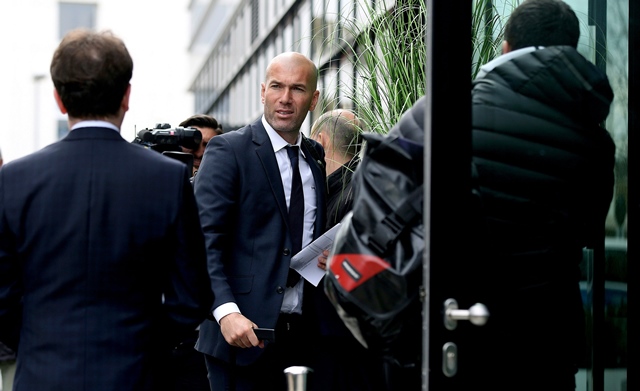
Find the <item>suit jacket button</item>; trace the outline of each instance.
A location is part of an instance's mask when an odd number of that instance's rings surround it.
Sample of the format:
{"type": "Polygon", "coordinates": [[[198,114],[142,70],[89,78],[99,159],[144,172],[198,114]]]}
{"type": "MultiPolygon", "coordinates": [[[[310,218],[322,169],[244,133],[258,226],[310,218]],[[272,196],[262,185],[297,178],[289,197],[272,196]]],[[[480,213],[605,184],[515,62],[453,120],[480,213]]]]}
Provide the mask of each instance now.
{"type": "Polygon", "coordinates": [[[290,255],[290,249],[286,248],[283,251],[283,255],[287,256],[290,255]]]}
{"type": "Polygon", "coordinates": [[[280,294],[284,293],[284,291],[285,291],[283,287],[279,286],[278,286],[276,290],[277,293],[280,294]]]}

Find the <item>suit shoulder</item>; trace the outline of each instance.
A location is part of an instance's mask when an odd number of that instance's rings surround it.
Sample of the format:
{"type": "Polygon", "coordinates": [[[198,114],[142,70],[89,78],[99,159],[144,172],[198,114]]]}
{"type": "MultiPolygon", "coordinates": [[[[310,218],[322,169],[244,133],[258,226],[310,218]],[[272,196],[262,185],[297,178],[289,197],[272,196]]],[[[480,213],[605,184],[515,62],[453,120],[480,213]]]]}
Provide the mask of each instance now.
{"type": "Polygon", "coordinates": [[[269,138],[260,120],[259,120],[238,129],[215,137],[210,142],[225,142],[234,147],[239,146],[245,148],[247,144],[255,142],[260,144],[269,138]]]}
{"type": "Polygon", "coordinates": [[[245,138],[250,137],[251,134],[250,125],[248,125],[233,131],[225,133],[222,134],[213,138],[214,139],[218,138],[223,139],[225,139],[229,141],[242,139],[245,138]]]}
{"type": "Polygon", "coordinates": [[[50,166],[52,161],[56,161],[56,154],[60,147],[60,140],[53,143],[26,155],[5,163],[2,167],[5,168],[5,173],[11,170],[36,169],[40,166],[50,166]]]}

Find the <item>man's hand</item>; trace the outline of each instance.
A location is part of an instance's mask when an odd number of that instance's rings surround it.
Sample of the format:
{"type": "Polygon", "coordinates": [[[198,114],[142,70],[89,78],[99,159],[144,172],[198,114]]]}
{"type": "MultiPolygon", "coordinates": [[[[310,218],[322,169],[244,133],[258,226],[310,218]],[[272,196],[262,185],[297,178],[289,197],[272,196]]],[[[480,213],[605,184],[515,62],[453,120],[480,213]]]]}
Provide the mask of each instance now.
{"type": "Polygon", "coordinates": [[[227,343],[233,346],[241,348],[248,348],[258,346],[264,349],[264,341],[259,341],[252,329],[258,327],[257,325],[241,314],[234,312],[223,317],[220,321],[221,332],[227,343]]]}
{"type": "Polygon", "coordinates": [[[322,256],[321,254],[318,258],[318,262],[317,267],[321,269],[326,271],[326,266],[330,252],[328,249],[322,252],[322,256]]]}

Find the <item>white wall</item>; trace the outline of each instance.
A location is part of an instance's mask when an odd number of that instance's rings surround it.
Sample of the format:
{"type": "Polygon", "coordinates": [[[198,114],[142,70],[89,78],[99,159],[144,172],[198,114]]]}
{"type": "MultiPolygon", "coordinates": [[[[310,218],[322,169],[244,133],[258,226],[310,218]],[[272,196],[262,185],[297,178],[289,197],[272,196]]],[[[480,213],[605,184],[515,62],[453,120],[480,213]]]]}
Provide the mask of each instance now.
{"type": "MultiPolygon", "coordinates": [[[[175,127],[184,119],[193,114],[193,97],[188,91],[190,78],[188,52],[188,0],[95,0],[98,5],[97,30],[109,29],[124,40],[134,61],[130,109],[125,118],[122,128],[122,136],[129,141],[134,138],[136,130],[151,127],[160,122],[167,122],[175,127]]],[[[50,59],[58,43],[58,0],[1,0],[0,5],[0,121],[0,147],[5,162],[21,157],[57,140],[57,119],[67,119],[59,113],[53,99],[53,86],[49,74],[50,59]]]]}

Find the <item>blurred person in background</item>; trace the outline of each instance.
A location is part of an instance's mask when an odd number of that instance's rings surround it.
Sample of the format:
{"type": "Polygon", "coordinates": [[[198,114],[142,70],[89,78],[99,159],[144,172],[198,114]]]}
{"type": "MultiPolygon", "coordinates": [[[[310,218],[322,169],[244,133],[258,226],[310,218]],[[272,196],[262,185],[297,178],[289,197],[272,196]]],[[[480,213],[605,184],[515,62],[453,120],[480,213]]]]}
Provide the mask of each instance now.
{"type": "Polygon", "coordinates": [[[214,117],[204,114],[196,114],[183,121],[178,125],[181,127],[189,127],[197,129],[202,133],[202,140],[197,149],[191,149],[182,147],[182,151],[193,155],[194,159],[193,164],[193,176],[195,176],[199,168],[207,145],[213,137],[222,134],[222,127],[214,117]]]}
{"type": "MultiPolygon", "coordinates": [[[[172,350],[172,358],[171,371],[173,375],[175,391],[209,391],[210,389],[204,355],[193,348],[198,337],[200,327],[199,326],[184,340],[179,342],[172,350]]],[[[202,134],[202,140],[198,148],[191,149],[182,147],[182,152],[192,154],[194,159],[193,166],[193,176],[195,176],[199,168],[205,150],[207,145],[212,138],[223,133],[221,126],[214,117],[203,114],[196,114],[186,119],[179,124],[180,127],[188,127],[198,129],[202,134]]]]}
{"type": "MultiPolygon", "coordinates": [[[[355,338],[341,320],[332,304],[324,294],[317,294],[315,298],[314,308],[320,329],[320,337],[315,341],[314,362],[312,366],[314,372],[313,381],[309,385],[309,389],[319,391],[327,390],[338,391],[363,391],[384,390],[384,379],[382,375],[382,363],[361,344],[355,338]]],[[[326,230],[337,225],[352,208],[353,196],[351,178],[360,161],[359,154],[362,144],[363,124],[351,110],[337,109],[322,114],[314,123],[311,130],[311,137],[323,146],[325,154],[327,181],[328,189],[326,230]]],[[[319,266],[324,270],[330,250],[325,250],[319,260],[319,266]]],[[[320,281],[319,286],[325,284],[320,281]]]]}

